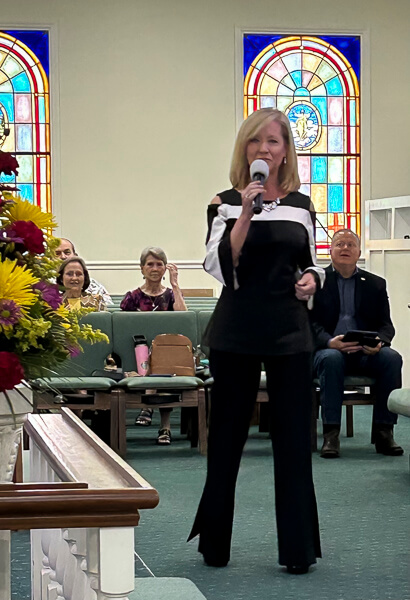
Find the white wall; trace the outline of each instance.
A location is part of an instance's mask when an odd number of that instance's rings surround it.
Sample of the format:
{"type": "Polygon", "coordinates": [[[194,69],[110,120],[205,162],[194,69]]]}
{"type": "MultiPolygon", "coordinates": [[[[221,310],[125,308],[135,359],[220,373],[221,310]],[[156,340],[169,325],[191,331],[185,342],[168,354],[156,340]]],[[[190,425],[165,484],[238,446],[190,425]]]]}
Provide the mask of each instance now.
{"type": "MultiPolygon", "coordinates": [[[[406,0],[325,0],[274,2],[270,0],[207,0],[148,0],[91,0],[0,0],[1,27],[51,25],[53,46],[53,64],[51,88],[54,93],[53,127],[54,175],[54,209],[60,224],[59,234],[72,238],[89,264],[104,266],[113,261],[109,269],[92,272],[116,294],[133,287],[139,275],[124,268],[123,261],[138,258],[141,248],[150,244],[164,246],[171,261],[193,261],[196,267],[203,258],[207,203],[216,193],[229,186],[228,171],[236,127],[235,100],[235,27],[301,32],[368,32],[370,73],[365,74],[370,81],[370,109],[364,116],[368,121],[369,157],[369,198],[409,194],[410,186],[410,121],[408,111],[410,92],[410,2],[406,0]]],[[[181,273],[182,287],[217,287],[213,280],[199,269],[184,269],[181,273]]]]}

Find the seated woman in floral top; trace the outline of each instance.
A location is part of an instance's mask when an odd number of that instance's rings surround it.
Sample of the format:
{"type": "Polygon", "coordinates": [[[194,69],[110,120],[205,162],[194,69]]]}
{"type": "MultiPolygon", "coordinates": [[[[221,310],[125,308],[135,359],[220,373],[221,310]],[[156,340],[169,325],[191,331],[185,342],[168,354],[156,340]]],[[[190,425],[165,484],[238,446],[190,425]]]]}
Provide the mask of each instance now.
{"type": "Polygon", "coordinates": [[[83,260],[77,256],[73,256],[62,262],[58,270],[57,283],[65,288],[63,296],[63,304],[70,310],[78,310],[82,308],[93,308],[97,311],[101,311],[106,310],[106,306],[102,296],[98,294],[91,294],[85,291],[89,287],[90,281],[88,270],[83,260]]]}
{"type": "MultiPolygon", "coordinates": [[[[141,270],[145,283],[133,291],[127,292],[120,305],[121,309],[125,311],[186,311],[187,309],[178,281],[178,270],[175,264],[168,263],[165,252],[160,247],[147,247],[141,252],[140,263],[141,270]],[[162,283],[166,271],[168,271],[171,288],[165,287],[162,283]]],[[[161,423],[158,434],[157,443],[161,445],[169,445],[171,441],[170,416],[171,409],[160,409],[161,423]]],[[[136,420],[136,425],[146,426],[151,425],[153,410],[143,409],[136,420]]]]}

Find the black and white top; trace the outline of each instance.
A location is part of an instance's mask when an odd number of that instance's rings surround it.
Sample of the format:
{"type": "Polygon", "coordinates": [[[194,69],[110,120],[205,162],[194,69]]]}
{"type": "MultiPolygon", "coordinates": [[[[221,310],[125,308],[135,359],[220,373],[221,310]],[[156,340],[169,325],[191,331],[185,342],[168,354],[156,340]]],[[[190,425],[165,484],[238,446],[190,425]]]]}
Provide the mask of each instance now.
{"type": "Polygon", "coordinates": [[[315,214],[309,198],[298,192],[289,193],[274,210],[264,210],[258,215],[253,215],[237,268],[233,266],[230,238],[230,233],[242,210],[242,201],[240,193],[235,188],[218,194],[223,204],[213,204],[208,207],[208,222],[207,253],[203,268],[225,285],[205,335],[205,343],[214,349],[230,352],[264,355],[291,354],[311,351],[313,347],[308,317],[307,303],[297,300],[294,286],[301,274],[307,271],[313,271],[322,286],[324,281],[324,271],[315,264],[314,220],[315,214]]]}

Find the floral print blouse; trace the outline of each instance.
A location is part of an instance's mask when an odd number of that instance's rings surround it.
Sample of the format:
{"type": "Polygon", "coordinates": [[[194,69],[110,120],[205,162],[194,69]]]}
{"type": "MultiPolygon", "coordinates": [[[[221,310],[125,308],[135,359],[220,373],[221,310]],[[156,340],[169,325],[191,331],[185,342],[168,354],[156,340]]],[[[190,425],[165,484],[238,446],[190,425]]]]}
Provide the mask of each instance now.
{"type": "Polygon", "coordinates": [[[167,288],[162,294],[155,296],[150,296],[146,294],[139,288],[127,293],[121,302],[120,308],[124,311],[173,311],[175,299],[171,288],[167,288]]]}

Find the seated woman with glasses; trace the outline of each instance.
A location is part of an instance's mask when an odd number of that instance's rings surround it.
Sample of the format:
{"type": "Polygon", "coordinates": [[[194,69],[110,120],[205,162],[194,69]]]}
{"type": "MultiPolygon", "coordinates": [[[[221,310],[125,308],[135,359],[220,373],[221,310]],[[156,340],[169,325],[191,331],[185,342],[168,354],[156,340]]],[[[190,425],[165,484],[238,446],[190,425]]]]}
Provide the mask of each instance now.
{"type": "Polygon", "coordinates": [[[106,306],[102,296],[85,292],[90,284],[90,277],[84,261],[77,256],[73,256],[64,261],[60,266],[58,270],[57,283],[65,289],[63,296],[63,304],[70,310],[78,310],[82,308],[93,308],[97,311],[101,311],[106,310],[106,306]]]}

